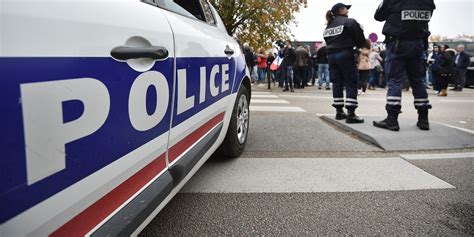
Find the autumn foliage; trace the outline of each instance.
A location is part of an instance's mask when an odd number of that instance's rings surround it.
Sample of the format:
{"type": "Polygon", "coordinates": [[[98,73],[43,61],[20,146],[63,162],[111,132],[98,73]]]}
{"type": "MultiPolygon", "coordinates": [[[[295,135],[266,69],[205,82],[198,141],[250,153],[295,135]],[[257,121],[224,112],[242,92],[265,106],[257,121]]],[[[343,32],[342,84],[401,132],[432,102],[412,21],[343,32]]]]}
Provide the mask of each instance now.
{"type": "Polygon", "coordinates": [[[298,12],[302,7],[306,7],[306,0],[266,0],[209,0],[219,13],[224,23],[229,34],[239,39],[242,43],[245,42],[249,43],[252,47],[257,48],[261,46],[269,46],[274,41],[278,39],[289,39],[289,26],[294,20],[294,13],[298,12]]]}

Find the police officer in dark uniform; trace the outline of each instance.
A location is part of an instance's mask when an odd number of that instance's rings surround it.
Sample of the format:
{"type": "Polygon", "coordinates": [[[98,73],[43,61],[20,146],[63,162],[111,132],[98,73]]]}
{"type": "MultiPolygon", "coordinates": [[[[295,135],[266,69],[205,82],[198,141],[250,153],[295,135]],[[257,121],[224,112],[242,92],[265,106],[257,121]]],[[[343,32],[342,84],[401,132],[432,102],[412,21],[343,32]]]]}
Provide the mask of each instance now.
{"type": "Polygon", "coordinates": [[[423,130],[429,130],[428,111],[431,107],[424,82],[425,81],[426,61],[424,52],[428,47],[428,38],[430,34],[428,29],[428,25],[435,7],[434,0],[384,0],[375,13],[375,19],[378,21],[386,21],[382,33],[386,36],[385,40],[387,51],[385,67],[388,87],[386,108],[388,116],[385,120],[372,122],[374,126],[394,131],[399,131],[398,115],[401,111],[401,93],[403,82],[403,78],[408,78],[413,91],[415,108],[418,110],[418,119],[417,126],[423,130]]]}
{"type": "Polygon", "coordinates": [[[326,14],[326,18],[328,22],[327,27],[324,32],[324,36],[327,46],[328,59],[329,63],[330,77],[333,84],[333,97],[334,101],[333,105],[336,109],[336,120],[346,119],[346,123],[361,123],[365,122],[354,113],[358,106],[357,95],[357,70],[354,52],[354,47],[360,48],[366,41],[362,28],[357,21],[348,17],[348,9],[352,6],[339,3],[333,6],[326,14]],[[349,113],[346,115],[343,110],[344,105],[349,113]],[[344,86],[346,89],[346,99],[344,99],[344,86]]]}

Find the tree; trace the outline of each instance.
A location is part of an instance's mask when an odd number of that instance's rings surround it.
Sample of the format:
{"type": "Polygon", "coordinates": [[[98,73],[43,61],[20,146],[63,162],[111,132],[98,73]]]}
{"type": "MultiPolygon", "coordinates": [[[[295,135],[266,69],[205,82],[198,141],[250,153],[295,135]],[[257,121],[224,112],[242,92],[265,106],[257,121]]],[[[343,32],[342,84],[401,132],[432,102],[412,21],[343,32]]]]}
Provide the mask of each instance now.
{"type": "Polygon", "coordinates": [[[432,35],[429,37],[429,41],[432,42],[441,42],[446,41],[447,37],[446,36],[436,35],[432,35]]]}
{"type": "Polygon", "coordinates": [[[280,39],[287,39],[289,32],[289,24],[294,22],[294,13],[298,12],[301,7],[306,7],[307,1],[305,0],[219,0],[209,0],[219,13],[229,34],[239,39],[242,43],[246,42],[256,49],[262,46],[270,46],[273,41],[280,39]]]}

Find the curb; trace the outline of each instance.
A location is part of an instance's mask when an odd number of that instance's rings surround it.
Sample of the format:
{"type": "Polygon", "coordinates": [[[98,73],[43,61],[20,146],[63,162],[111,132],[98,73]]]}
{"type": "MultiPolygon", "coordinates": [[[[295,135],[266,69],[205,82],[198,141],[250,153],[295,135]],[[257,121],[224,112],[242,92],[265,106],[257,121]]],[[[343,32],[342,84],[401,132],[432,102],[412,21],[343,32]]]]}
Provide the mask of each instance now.
{"type": "Polygon", "coordinates": [[[319,118],[333,126],[337,127],[346,131],[357,136],[359,138],[374,145],[383,150],[386,151],[374,138],[366,134],[360,132],[348,126],[346,126],[342,123],[339,123],[330,118],[326,115],[321,115],[323,116],[319,116],[319,118]]]}

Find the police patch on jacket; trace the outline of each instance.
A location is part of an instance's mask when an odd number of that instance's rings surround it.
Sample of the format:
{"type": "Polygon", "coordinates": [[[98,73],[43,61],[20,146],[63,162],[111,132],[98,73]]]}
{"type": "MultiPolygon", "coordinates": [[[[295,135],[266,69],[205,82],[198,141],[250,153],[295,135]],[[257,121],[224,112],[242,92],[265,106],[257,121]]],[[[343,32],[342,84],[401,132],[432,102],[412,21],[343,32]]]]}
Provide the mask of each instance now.
{"type": "Polygon", "coordinates": [[[323,35],[325,40],[327,44],[327,50],[328,54],[341,50],[351,49],[355,46],[360,47],[365,43],[365,37],[359,23],[355,20],[346,16],[337,16],[329,23],[324,31],[323,35]]]}
{"type": "Polygon", "coordinates": [[[383,1],[377,10],[374,17],[378,21],[385,22],[382,33],[390,38],[409,39],[415,40],[416,39],[421,39],[426,40],[430,34],[429,27],[429,23],[436,8],[433,0],[392,0],[388,1],[383,1]]]}
{"type": "Polygon", "coordinates": [[[427,10],[403,10],[401,13],[401,19],[403,20],[407,20],[426,21],[430,21],[431,19],[431,11],[427,10]]]}
{"type": "Polygon", "coordinates": [[[342,25],[335,27],[326,29],[324,32],[323,37],[331,37],[336,36],[342,34],[342,33],[344,29],[344,25],[342,25]]]}

